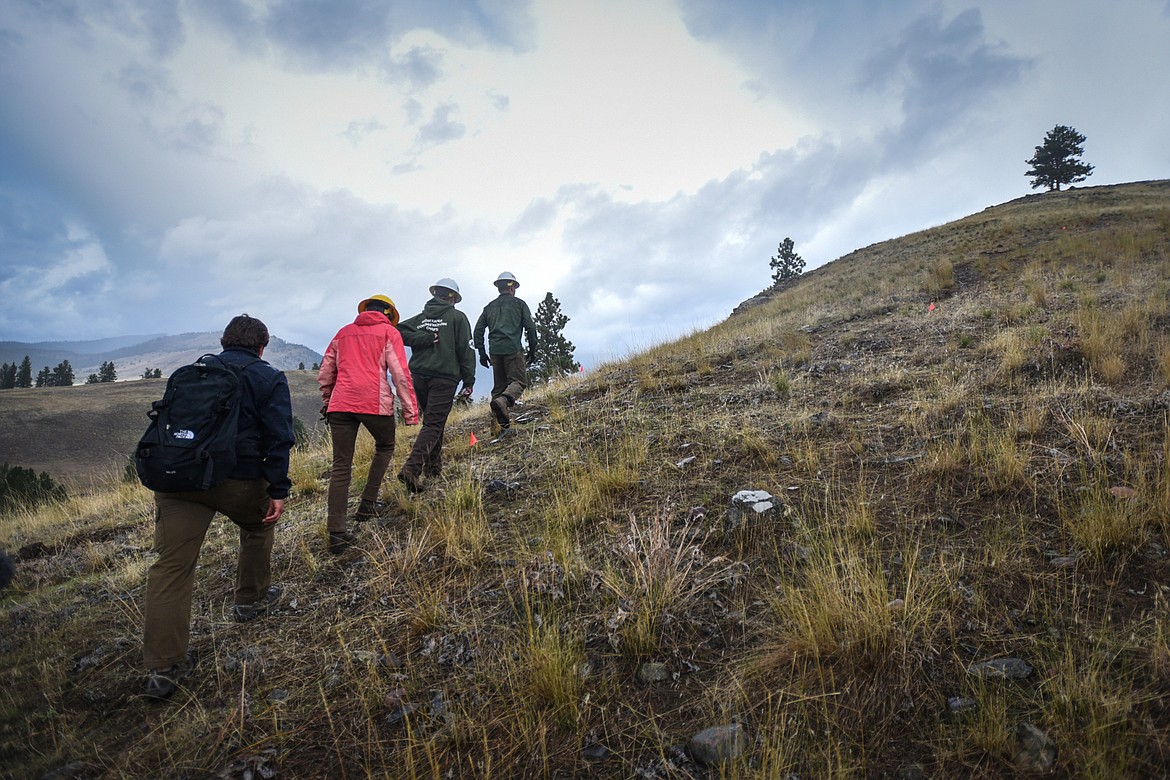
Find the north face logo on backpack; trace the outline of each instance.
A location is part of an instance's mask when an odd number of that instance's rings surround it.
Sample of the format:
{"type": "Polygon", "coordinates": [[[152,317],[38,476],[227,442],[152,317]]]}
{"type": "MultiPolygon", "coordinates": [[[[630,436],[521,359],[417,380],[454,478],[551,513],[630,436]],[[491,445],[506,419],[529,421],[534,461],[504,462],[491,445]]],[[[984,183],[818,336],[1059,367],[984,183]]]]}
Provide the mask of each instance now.
{"type": "Polygon", "coordinates": [[[184,439],[193,440],[195,437],[195,433],[189,430],[179,430],[172,434],[173,438],[180,439],[184,439]]]}

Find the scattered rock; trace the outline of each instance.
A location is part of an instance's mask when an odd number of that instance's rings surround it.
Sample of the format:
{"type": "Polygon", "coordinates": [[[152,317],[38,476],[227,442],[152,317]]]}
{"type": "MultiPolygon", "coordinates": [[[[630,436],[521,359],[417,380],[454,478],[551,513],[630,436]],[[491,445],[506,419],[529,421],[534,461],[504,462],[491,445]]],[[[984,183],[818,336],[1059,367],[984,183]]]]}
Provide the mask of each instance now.
{"type": "Polygon", "coordinates": [[[691,455],[679,461],[675,464],[677,468],[682,469],[694,462],[696,460],[696,456],[691,455]]]}
{"type": "Polygon", "coordinates": [[[732,498],[728,511],[726,525],[726,530],[733,530],[746,522],[748,517],[765,515],[775,511],[778,501],[768,492],[761,490],[745,490],[737,492],[732,498]]]}
{"type": "Polygon", "coordinates": [[[1050,562],[1054,567],[1061,568],[1075,568],[1080,557],[1076,555],[1067,555],[1065,556],[1059,556],[1052,558],[1050,562]]]}
{"type": "Polygon", "coordinates": [[[888,611],[895,613],[901,613],[905,611],[906,604],[904,599],[898,598],[891,601],[886,605],[888,611]]]}
{"type": "Polygon", "coordinates": [[[592,744],[583,748],[581,755],[583,760],[590,762],[597,762],[602,761],[608,758],[610,752],[606,746],[599,744],[592,744]]]}
{"type": "Polygon", "coordinates": [[[1025,679],[1033,673],[1033,668],[1026,662],[1018,658],[1000,658],[974,664],[968,668],[968,674],[985,679],[1025,679]]]}
{"type": "Polygon", "coordinates": [[[268,695],[268,701],[272,703],[280,703],[288,700],[290,694],[287,689],[275,689],[268,695]]]}
{"type": "Polygon", "coordinates": [[[746,749],[748,740],[742,724],[734,723],[706,729],[693,736],[687,746],[689,754],[695,761],[705,765],[719,764],[734,759],[746,749]]]}
{"type": "Polygon", "coordinates": [[[953,715],[960,715],[964,713],[975,709],[978,705],[977,701],[973,699],[964,697],[951,697],[947,699],[948,711],[953,715]]]}
{"type": "Polygon", "coordinates": [[[640,682],[647,684],[669,680],[670,678],[670,672],[665,663],[657,662],[644,662],[638,670],[637,677],[640,682]]]}
{"type": "Polygon", "coordinates": [[[485,491],[489,493],[507,493],[509,494],[518,490],[520,486],[520,482],[509,482],[496,478],[492,478],[485,483],[485,491]]]}
{"type": "Polygon", "coordinates": [[[1110,493],[1115,497],[1122,499],[1129,499],[1133,498],[1137,495],[1137,491],[1131,487],[1123,486],[1115,486],[1110,488],[1110,493]]]}
{"type": "Polygon", "coordinates": [[[1017,728],[1017,750],[1013,760],[1019,769],[1029,772],[1040,772],[1049,771],[1055,764],[1057,749],[1055,743],[1044,731],[1029,723],[1020,723],[1017,728]]]}

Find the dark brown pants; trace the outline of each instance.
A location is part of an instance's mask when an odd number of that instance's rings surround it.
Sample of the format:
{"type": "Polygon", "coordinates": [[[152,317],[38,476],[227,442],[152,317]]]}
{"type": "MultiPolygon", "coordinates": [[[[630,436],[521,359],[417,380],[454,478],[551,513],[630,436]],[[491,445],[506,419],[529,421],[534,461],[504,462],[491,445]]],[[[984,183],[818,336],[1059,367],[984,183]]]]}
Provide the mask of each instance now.
{"type": "Polygon", "coordinates": [[[457,384],[457,380],[419,375],[414,377],[414,388],[422,418],[421,427],[412,449],[404,464],[402,471],[415,477],[421,474],[438,475],[442,467],[442,445],[446,422],[452,408],[457,384]]]}
{"type": "Polygon", "coordinates": [[[155,493],[156,509],[154,545],[159,557],[149,568],[143,613],[144,631],[144,661],[148,669],[161,669],[184,661],[189,645],[194,575],[202,544],[213,517],[218,512],[224,514],[239,527],[240,550],[237,565],[235,604],[252,604],[259,600],[269,587],[275,524],[265,526],[261,522],[268,509],[267,483],[263,480],[230,480],[209,490],[180,493],[155,493]]]}
{"type": "Polygon", "coordinates": [[[493,385],[491,393],[491,400],[503,394],[512,400],[510,405],[519,399],[524,390],[528,387],[525,358],[525,353],[521,351],[510,355],[494,355],[490,356],[493,372],[493,385]]]}
{"type": "Polygon", "coordinates": [[[360,498],[372,502],[378,499],[380,487],[394,452],[396,427],[394,416],[353,413],[349,412],[330,412],[327,417],[331,435],[333,458],[327,500],[327,527],[329,532],[343,532],[347,530],[347,509],[349,488],[352,480],[352,467],[359,427],[364,425],[375,441],[375,451],[370,463],[367,479],[360,498]]]}

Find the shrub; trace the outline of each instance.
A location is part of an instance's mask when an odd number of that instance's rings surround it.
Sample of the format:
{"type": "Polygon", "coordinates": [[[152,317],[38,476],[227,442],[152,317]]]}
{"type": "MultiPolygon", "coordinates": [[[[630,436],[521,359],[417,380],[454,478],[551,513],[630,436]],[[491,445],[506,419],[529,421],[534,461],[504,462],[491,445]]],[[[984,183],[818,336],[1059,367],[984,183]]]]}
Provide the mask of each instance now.
{"type": "Polygon", "coordinates": [[[6,461],[0,469],[0,510],[8,511],[20,507],[30,507],[45,503],[64,500],[67,496],[65,488],[53,480],[45,471],[37,475],[33,469],[9,465],[6,461]]]}

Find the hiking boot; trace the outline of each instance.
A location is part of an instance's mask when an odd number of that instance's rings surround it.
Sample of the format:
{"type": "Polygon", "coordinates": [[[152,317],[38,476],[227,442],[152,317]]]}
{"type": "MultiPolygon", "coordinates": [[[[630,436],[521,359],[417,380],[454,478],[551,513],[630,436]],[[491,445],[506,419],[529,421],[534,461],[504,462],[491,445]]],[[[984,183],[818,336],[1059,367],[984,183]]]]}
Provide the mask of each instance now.
{"type": "Polygon", "coordinates": [[[357,539],[356,535],[351,532],[346,531],[344,532],[329,532],[329,552],[336,555],[341,553],[348,549],[357,539]]]}
{"type": "Polygon", "coordinates": [[[174,694],[178,687],[178,683],[191,674],[196,664],[196,659],[193,653],[189,650],[184,661],[166,668],[151,670],[144,691],[144,695],[149,698],[161,701],[167,699],[174,694]]]}
{"type": "Polygon", "coordinates": [[[265,593],[261,600],[251,604],[236,604],[233,608],[233,612],[236,622],[243,623],[251,621],[257,618],[266,616],[279,604],[282,592],[281,586],[270,586],[265,593]]]}
{"type": "Polygon", "coordinates": [[[387,504],[381,501],[369,501],[364,499],[360,501],[359,506],[354,516],[355,521],[363,522],[382,517],[384,513],[388,510],[387,504]]]}
{"type": "Polygon", "coordinates": [[[406,488],[408,492],[413,494],[421,492],[423,488],[422,484],[418,477],[405,471],[400,471],[397,476],[398,480],[402,482],[406,488]]]}
{"type": "Polygon", "coordinates": [[[506,396],[500,395],[491,401],[490,406],[493,415],[498,424],[503,428],[509,427],[511,421],[507,411],[508,407],[508,402],[506,396]]]}

